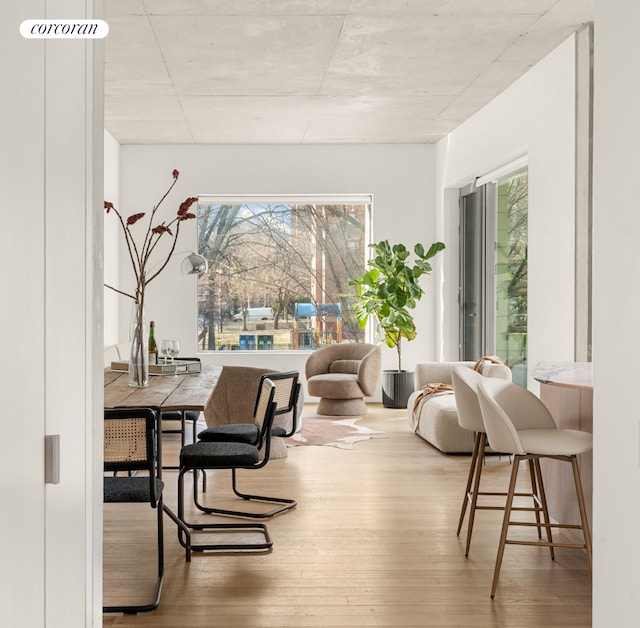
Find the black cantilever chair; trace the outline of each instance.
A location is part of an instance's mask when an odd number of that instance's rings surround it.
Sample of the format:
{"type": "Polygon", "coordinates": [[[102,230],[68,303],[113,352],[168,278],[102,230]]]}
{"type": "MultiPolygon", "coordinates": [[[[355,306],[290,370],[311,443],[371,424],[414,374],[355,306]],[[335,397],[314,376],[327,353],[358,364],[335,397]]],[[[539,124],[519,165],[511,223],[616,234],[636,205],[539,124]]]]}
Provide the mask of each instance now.
{"type": "Polygon", "coordinates": [[[166,510],[163,503],[163,482],[158,476],[158,469],[156,451],[156,413],[150,409],[119,409],[104,411],[104,471],[115,473],[104,477],[104,503],[146,503],[157,510],[157,578],[153,598],[147,603],[135,605],[105,606],[102,611],[132,613],[147,612],[156,608],[160,599],[164,572],[163,512],[166,510]],[[115,475],[118,471],[126,471],[147,472],[133,475],[121,476],[115,475]]]}
{"type": "MultiPolygon", "coordinates": [[[[259,417],[260,394],[258,394],[254,411],[254,423],[227,424],[206,429],[198,434],[199,442],[220,443],[244,443],[256,446],[261,451],[270,437],[289,437],[295,432],[297,423],[297,406],[301,385],[298,381],[299,375],[297,371],[265,373],[260,378],[259,391],[265,379],[269,379],[275,386],[274,401],[276,405],[275,416],[291,414],[291,424],[289,429],[273,425],[270,430],[265,432],[262,428],[262,423],[259,417]]],[[[194,483],[194,499],[196,507],[205,512],[223,515],[236,516],[258,519],[266,519],[291,509],[298,504],[294,499],[247,495],[239,492],[236,485],[235,471],[232,477],[232,487],[235,494],[244,499],[276,503],[281,505],[267,512],[261,513],[234,511],[205,507],[199,502],[197,492],[197,484],[194,483]]],[[[203,492],[206,491],[206,477],[203,473],[203,492]]]]}
{"type": "MultiPolygon", "coordinates": [[[[189,542],[194,551],[216,550],[262,551],[271,549],[272,543],[265,524],[241,523],[225,524],[188,522],[185,517],[184,506],[184,475],[190,471],[225,469],[231,469],[235,494],[247,499],[273,501],[273,498],[240,494],[236,488],[236,469],[259,469],[266,465],[269,459],[270,447],[270,435],[276,409],[275,396],[275,386],[269,378],[264,378],[259,388],[255,414],[255,419],[260,425],[260,442],[264,442],[264,452],[262,458],[257,444],[230,442],[199,442],[187,445],[182,450],[180,456],[180,470],[178,476],[178,517],[189,529],[202,531],[207,530],[229,532],[251,530],[263,532],[264,541],[257,543],[247,543],[197,544],[189,542]]],[[[254,517],[249,513],[205,507],[197,503],[197,482],[194,478],[194,498],[197,508],[206,513],[249,517],[254,517]]],[[[179,528],[179,539],[184,548],[183,531],[179,528]]],[[[287,508],[294,507],[292,503],[287,508]]]]}

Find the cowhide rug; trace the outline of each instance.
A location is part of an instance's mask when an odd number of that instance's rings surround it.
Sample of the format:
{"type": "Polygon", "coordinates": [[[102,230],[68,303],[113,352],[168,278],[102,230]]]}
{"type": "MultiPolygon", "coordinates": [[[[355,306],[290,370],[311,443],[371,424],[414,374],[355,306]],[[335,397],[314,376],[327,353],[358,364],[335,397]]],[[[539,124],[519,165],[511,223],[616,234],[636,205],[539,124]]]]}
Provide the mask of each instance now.
{"type": "Polygon", "coordinates": [[[358,424],[362,417],[330,417],[314,415],[316,416],[302,416],[302,428],[290,438],[285,439],[286,445],[290,447],[309,445],[324,446],[331,446],[344,449],[353,449],[355,443],[374,438],[387,438],[388,435],[384,432],[372,429],[358,424]]]}

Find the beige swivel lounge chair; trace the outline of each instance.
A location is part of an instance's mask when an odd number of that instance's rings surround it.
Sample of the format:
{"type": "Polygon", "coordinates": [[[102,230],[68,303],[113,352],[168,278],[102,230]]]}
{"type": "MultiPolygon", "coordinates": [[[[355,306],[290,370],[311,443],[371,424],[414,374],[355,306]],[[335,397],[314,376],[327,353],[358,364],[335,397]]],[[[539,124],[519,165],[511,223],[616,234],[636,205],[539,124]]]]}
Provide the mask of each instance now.
{"type": "Polygon", "coordinates": [[[308,395],[321,397],[317,409],[318,414],[330,416],[360,416],[367,413],[364,397],[373,395],[378,385],[381,369],[381,351],[376,345],[361,343],[342,343],[327,346],[317,350],[308,358],[305,368],[308,395]]]}
{"type": "Polygon", "coordinates": [[[549,547],[553,559],[555,547],[585,549],[590,572],[592,568],[592,548],[577,456],[592,450],[592,435],[578,430],[559,429],[549,411],[539,398],[529,391],[515,384],[495,379],[483,379],[478,385],[478,397],[489,442],[493,449],[515,455],[507,497],[491,593],[491,598],[495,596],[504,550],[506,544],[536,545],[549,547]],[[542,502],[547,541],[540,540],[536,541],[507,538],[509,526],[532,526],[530,522],[511,521],[519,464],[521,460],[533,460],[534,468],[542,502]],[[572,466],[581,521],[581,525],[567,524],[552,524],[548,516],[540,463],[540,459],[545,457],[568,462],[572,466]],[[552,528],[581,529],[585,543],[554,542],[551,533],[552,528]]]}

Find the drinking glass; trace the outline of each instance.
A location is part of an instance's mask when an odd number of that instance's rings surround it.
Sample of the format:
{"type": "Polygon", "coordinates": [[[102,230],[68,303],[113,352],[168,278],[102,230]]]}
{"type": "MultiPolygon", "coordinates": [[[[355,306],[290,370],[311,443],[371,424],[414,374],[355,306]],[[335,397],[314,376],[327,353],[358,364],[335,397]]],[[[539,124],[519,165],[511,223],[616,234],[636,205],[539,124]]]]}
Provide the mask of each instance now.
{"type": "Polygon", "coordinates": [[[172,340],[164,339],[160,341],[160,353],[164,356],[164,360],[165,364],[169,362],[171,354],[170,352],[172,340]]]}
{"type": "Polygon", "coordinates": [[[177,340],[172,340],[171,339],[170,344],[169,352],[173,362],[177,356],[178,356],[180,352],[180,348],[179,341],[177,340]]]}

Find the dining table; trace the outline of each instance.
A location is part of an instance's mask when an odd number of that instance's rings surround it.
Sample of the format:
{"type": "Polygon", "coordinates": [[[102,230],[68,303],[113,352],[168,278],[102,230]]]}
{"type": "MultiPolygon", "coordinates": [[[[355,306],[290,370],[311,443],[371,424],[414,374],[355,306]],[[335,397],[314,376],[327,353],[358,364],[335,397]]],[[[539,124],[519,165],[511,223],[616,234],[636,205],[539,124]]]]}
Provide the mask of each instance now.
{"type": "MultiPolygon", "coordinates": [[[[222,366],[202,364],[199,372],[167,375],[153,375],[149,377],[149,385],[143,388],[129,387],[127,372],[115,371],[107,367],[104,372],[104,409],[127,408],[150,408],[156,411],[160,423],[161,413],[172,411],[204,411],[210,402],[222,370],[222,366]]],[[[157,437],[157,451],[159,476],[162,468],[162,455],[161,438],[157,437]]],[[[162,433],[158,422],[157,435],[162,433]]]]}
{"type": "MultiPolygon", "coordinates": [[[[222,366],[199,364],[199,371],[175,374],[150,375],[148,386],[141,388],[129,386],[128,372],[107,367],[104,371],[104,409],[131,409],[150,408],[156,412],[156,475],[159,480],[162,476],[162,413],[167,412],[199,411],[204,412],[211,400],[222,370],[222,366]]],[[[162,511],[170,517],[187,540],[180,542],[185,548],[186,561],[191,562],[191,535],[189,529],[163,500],[162,511]]],[[[159,602],[164,570],[164,556],[161,527],[159,534],[160,541],[158,576],[154,601],[148,608],[155,608],[159,602]]],[[[104,607],[116,609],[121,607],[104,607]]]]}

